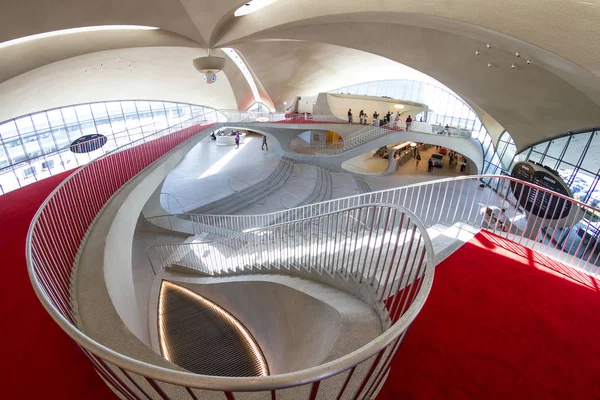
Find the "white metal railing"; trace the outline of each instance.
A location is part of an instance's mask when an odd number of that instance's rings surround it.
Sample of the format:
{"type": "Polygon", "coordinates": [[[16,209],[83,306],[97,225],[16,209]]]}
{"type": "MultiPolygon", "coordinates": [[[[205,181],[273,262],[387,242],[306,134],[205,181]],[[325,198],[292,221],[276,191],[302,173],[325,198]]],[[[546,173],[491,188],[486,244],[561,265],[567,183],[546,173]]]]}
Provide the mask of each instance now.
{"type": "Polygon", "coordinates": [[[348,122],[347,120],[343,120],[333,115],[316,115],[305,113],[282,113],[260,112],[256,112],[233,110],[218,110],[226,116],[228,122],[259,123],[275,123],[298,124],[330,123],[337,124],[343,124],[348,122]]]}
{"type": "Polygon", "coordinates": [[[343,138],[342,140],[323,145],[308,145],[294,146],[293,150],[298,153],[319,154],[332,155],[342,153],[376,139],[394,132],[395,131],[405,131],[405,125],[403,121],[396,121],[382,126],[370,125],[366,126],[354,133],[343,138]]]}
{"type": "Polygon", "coordinates": [[[465,128],[454,127],[450,127],[446,128],[440,124],[433,124],[432,127],[432,134],[437,134],[457,137],[472,138],[472,131],[465,128]]]}
{"type": "Polygon", "coordinates": [[[185,213],[185,210],[182,205],[180,201],[173,195],[169,193],[165,192],[161,192],[160,194],[160,198],[161,204],[164,197],[167,206],[166,209],[169,213],[173,213],[171,206],[171,201],[174,201],[181,211],[181,213],[185,213]]]}
{"type": "MultiPolygon", "coordinates": [[[[76,168],[127,144],[138,140],[174,125],[185,122],[185,120],[174,123],[168,120],[160,120],[137,127],[133,127],[81,143],[73,145],[69,144],[55,150],[8,166],[0,169],[0,195],[73,168],[76,168]]],[[[197,121],[199,119],[189,118],[197,121]]]]}
{"type": "MultiPolygon", "coordinates": [[[[136,391],[131,389],[131,382],[127,383],[127,377],[144,369],[139,361],[128,358],[105,347],[90,338],[77,327],[72,303],[70,286],[74,263],[80,246],[97,215],[114,194],[133,177],[175,147],[204,129],[217,128],[219,124],[199,124],[203,119],[192,119],[123,146],[78,169],[62,182],[43,203],[32,220],[26,242],[26,258],[28,270],[34,291],[49,314],[68,335],[75,340],[89,357],[99,375],[116,391],[122,393],[125,398],[137,398],[136,391]]],[[[161,377],[161,369],[156,369],[148,379],[161,377]]]]}
{"type": "MultiPolygon", "coordinates": [[[[433,272],[432,246],[425,229],[410,212],[396,206],[376,204],[367,204],[299,220],[275,225],[248,233],[208,243],[193,243],[158,245],[148,248],[148,256],[155,270],[163,270],[174,264],[187,267],[215,277],[239,273],[289,274],[308,275],[319,282],[325,274],[337,281],[339,288],[357,296],[377,310],[382,320],[384,333],[361,348],[339,359],[301,371],[289,373],[277,389],[296,386],[296,377],[310,373],[311,396],[276,394],[276,398],[295,399],[320,399],[351,398],[370,399],[384,381],[390,363],[410,324],[421,308],[431,287],[433,272]],[[349,281],[353,284],[342,284],[349,281]]],[[[255,391],[264,389],[263,378],[254,378],[255,391]]],[[[259,398],[270,399],[273,393],[263,392],[259,398]]]]}
{"type": "Polygon", "coordinates": [[[484,229],[547,255],[580,271],[597,276],[600,262],[600,223],[595,221],[600,221],[600,210],[575,200],[535,185],[523,182],[508,176],[485,175],[458,177],[420,183],[342,198],[262,215],[206,215],[200,214],[168,215],[149,218],[150,222],[166,227],[177,226],[176,221],[187,220],[189,229],[198,234],[208,230],[223,235],[229,232],[245,232],[282,222],[311,217],[333,211],[369,203],[395,204],[412,211],[428,228],[438,224],[449,226],[461,222],[484,229]],[[525,201],[525,192],[531,193],[531,201],[551,202],[555,207],[547,210],[547,215],[527,216],[518,201],[525,201]],[[559,208],[568,204],[574,212],[569,220],[550,220],[546,218],[560,212],[559,208]],[[540,230],[528,230],[526,224],[528,217],[531,224],[540,224],[547,219],[549,223],[540,225],[540,230]],[[520,194],[518,199],[512,193],[511,184],[520,194]],[[581,223],[573,227],[574,222],[582,219],[581,223]],[[575,233],[581,240],[573,236],[573,228],[575,233]],[[482,189],[483,181],[488,185],[482,189]],[[503,216],[499,213],[504,209],[503,216]]]}

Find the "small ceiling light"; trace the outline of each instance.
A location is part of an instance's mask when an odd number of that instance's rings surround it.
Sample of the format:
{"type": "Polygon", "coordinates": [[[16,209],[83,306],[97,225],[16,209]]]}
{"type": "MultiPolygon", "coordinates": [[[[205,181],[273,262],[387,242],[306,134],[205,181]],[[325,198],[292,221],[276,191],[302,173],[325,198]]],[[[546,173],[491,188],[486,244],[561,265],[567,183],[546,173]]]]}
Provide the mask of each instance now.
{"type": "Polygon", "coordinates": [[[516,52],[515,55],[516,57],[520,57],[521,56],[520,52],[516,52]]]}
{"type": "Polygon", "coordinates": [[[401,109],[405,108],[404,105],[399,104],[395,104],[394,107],[394,108],[399,109],[401,109]]]}
{"type": "Polygon", "coordinates": [[[490,62],[488,62],[487,65],[490,69],[492,67],[492,63],[490,62]]]}
{"type": "Polygon", "coordinates": [[[514,64],[512,64],[511,67],[512,69],[516,69],[516,65],[514,64]]]}
{"type": "Polygon", "coordinates": [[[287,105],[287,101],[284,101],[283,104],[286,105],[287,105]]]}
{"type": "Polygon", "coordinates": [[[278,0],[250,0],[236,10],[234,14],[235,17],[240,17],[257,11],[278,0]]]}
{"type": "Polygon", "coordinates": [[[417,143],[412,142],[411,144],[410,142],[410,147],[416,147],[417,145],[417,143]]]}
{"type": "Polygon", "coordinates": [[[492,45],[491,47],[491,44],[487,43],[486,46],[488,49],[491,49],[492,45]]]}
{"type": "Polygon", "coordinates": [[[477,56],[481,54],[480,53],[477,49],[475,52],[475,56],[476,54],[477,56]]]}
{"type": "Polygon", "coordinates": [[[260,117],[256,118],[256,121],[259,122],[268,122],[269,120],[269,118],[267,117],[260,117]]]}
{"type": "Polygon", "coordinates": [[[531,62],[530,60],[527,60],[527,63],[528,65],[532,63],[531,62]]]}

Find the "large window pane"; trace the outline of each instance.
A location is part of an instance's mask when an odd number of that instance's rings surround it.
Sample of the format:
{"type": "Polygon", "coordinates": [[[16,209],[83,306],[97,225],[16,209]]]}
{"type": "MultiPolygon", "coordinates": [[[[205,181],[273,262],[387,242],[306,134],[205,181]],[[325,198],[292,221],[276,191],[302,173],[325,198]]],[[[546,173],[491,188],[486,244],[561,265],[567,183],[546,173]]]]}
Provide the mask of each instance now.
{"type": "Polygon", "coordinates": [[[0,138],[4,140],[18,136],[18,132],[14,121],[9,121],[0,125],[0,138]]]}
{"type": "Polygon", "coordinates": [[[91,105],[87,104],[85,105],[81,105],[75,106],[75,110],[80,123],[86,122],[87,121],[91,121],[93,118],[90,106],[91,105]]]}
{"type": "Polygon", "coordinates": [[[596,150],[600,147],[600,138],[597,132],[592,134],[591,141],[585,157],[583,159],[581,166],[582,169],[591,173],[595,175],[600,169],[600,152],[596,150]]]}
{"type": "Polygon", "coordinates": [[[558,138],[551,141],[550,145],[547,152],[548,156],[554,157],[555,158],[559,158],[561,155],[563,151],[569,140],[569,137],[561,137],[563,138],[558,138]]]}
{"type": "Polygon", "coordinates": [[[589,134],[584,134],[580,135],[573,135],[570,141],[567,149],[563,158],[563,161],[567,162],[573,165],[577,165],[585,149],[589,139],[589,134]]]}

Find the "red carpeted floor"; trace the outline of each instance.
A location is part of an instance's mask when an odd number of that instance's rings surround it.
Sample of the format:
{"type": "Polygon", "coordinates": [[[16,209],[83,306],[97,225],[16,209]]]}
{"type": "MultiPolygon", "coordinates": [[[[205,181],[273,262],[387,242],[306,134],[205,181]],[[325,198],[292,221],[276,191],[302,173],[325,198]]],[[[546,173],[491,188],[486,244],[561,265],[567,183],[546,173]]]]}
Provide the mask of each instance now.
{"type": "MultiPolygon", "coordinates": [[[[487,233],[480,233],[437,268],[431,295],[393,361],[390,375],[378,399],[500,398],[507,399],[600,398],[600,364],[597,359],[600,354],[600,296],[598,282],[573,272],[537,253],[487,233]]],[[[68,173],[64,173],[0,197],[0,244],[3,284],[0,293],[0,316],[3,322],[0,337],[4,346],[2,353],[2,398],[11,399],[57,398],[64,399],[111,399],[115,397],[95,373],[86,357],[49,317],[38,301],[30,285],[25,265],[24,244],[29,222],[42,201],[68,173]]]]}
{"type": "Polygon", "coordinates": [[[116,398],[94,371],[92,365],[82,351],[52,320],[39,302],[31,286],[27,272],[25,260],[25,241],[30,221],[43,201],[60,182],[68,176],[70,172],[66,172],[14,191],[0,197],[0,244],[2,287],[0,291],[0,317],[2,324],[0,331],[0,341],[3,345],[2,354],[2,374],[1,397],[5,399],[32,399],[45,398],[68,399],[99,399],[116,398]]]}
{"type": "Polygon", "coordinates": [[[424,308],[414,323],[392,364],[390,375],[378,399],[565,399],[600,399],[600,297],[598,282],[582,274],[575,273],[542,255],[483,231],[436,268],[433,288],[424,308]]]}

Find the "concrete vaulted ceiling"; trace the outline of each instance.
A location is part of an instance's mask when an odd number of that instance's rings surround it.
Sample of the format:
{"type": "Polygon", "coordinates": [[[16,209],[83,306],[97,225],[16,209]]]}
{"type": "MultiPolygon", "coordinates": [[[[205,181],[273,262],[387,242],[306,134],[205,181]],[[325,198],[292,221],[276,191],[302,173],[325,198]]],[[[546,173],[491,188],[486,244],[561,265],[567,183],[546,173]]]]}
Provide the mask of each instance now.
{"type": "MultiPolygon", "coordinates": [[[[568,132],[600,126],[600,50],[599,39],[600,1],[501,0],[490,2],[475,0],[377,0],[280,0],[252,14],[237,19],[232,13],[245,2],[234,0],[106,0],[102,2],[87,0],[66,0],[59,2],[21,0],[3,6],[0,15],[0,42],[40,33],[85,26],[114,25],[137,25],[159,27],[155,31],[93,32],[54,37],[0,48],[0,100],[15,99],[23,103],[1,113],[0,117],[41,107],[35,100],[35,92],[46,94],[71,81],[71,96],[91,98],[103,99],[108,94],[98,85],[107,85],[108,78],[69,79],[69,74],[56,72],[81,65],[82,57],[93,57],[97,52],[110,59],[133,57],[134,49],[146,48],[146,54],[135,61],[139,76],[128,85],[128,79],[118,77],[119,95],[135,95],[138,90],[149,97],[152,85],[140,83],[153,81],[157,100],[167,95],[173,102],[179,96],[207,106],[244,108],[253,102],[249,87],[232,63],[223,71],[227,77],[221,86],[185,85],[186,80],[200,79],[189,67],[193,58],[204,54],[206,48],[233,47],[244,57],[257,80],[261,95],[278,106],[298,95],[312,94],[350,84],[381,79],[400,79],[410,72],[402,64],[422,72],[447,86],[473,106],[494,133],[505,128],[511,133],[519,148],[568,132]],[[174,71],[181,75],[177,78],[164,78],[174,71]]],[[[69,91],[64,88],[59,100],[68,103],[69,91]]],[[[84,73],[75,68],[71,74],[84,73]]]]}

